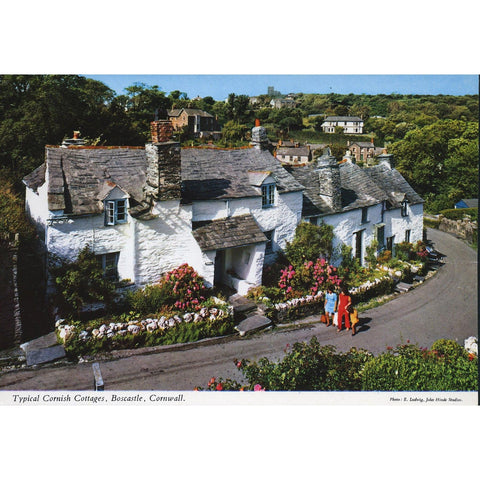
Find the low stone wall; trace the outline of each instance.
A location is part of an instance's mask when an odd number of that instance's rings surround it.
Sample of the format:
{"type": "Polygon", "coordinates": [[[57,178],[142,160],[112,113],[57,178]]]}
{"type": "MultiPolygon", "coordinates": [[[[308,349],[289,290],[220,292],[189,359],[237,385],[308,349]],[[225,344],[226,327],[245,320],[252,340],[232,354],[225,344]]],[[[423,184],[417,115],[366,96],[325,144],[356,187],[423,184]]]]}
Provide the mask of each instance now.
{"type": "Polygon", "coordinates": [[[467,218],[462,220],[450,220],[441,215],[438,216],[440,222],[439,225],[439,230],[452,234],[456,235],[464,239],[470,243],[474,243],[477,239],[477,231],[478,227],[477,222],[474,222],[467,218]]]}

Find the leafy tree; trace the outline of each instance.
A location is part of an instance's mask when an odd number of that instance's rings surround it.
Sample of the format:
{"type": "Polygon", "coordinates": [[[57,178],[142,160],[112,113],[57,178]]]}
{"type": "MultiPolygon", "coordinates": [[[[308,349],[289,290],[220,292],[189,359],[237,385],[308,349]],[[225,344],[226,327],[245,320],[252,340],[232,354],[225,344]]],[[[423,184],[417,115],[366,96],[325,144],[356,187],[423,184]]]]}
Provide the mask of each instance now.
{"type": "Polygon", "coordinates": [[[0,185],[0,236],[5,235],[10,236],[18,234],[28,237],[32,236],[34,232],[25,215],[25,211],[24,204],[19,195],[15,193],[12,184],[8,182],[2,182],[0,185]]]}
{"type": "Polygon", "coordinates": [[[302,222],[297,226],[294,237],[291,243],[288,241],[285,249],[285,254],[290,263],[296,267],[300,266],[309,261],[315,262],[318,258],[323,257],[328,261],[331,259],[333,251],[333,227],[327,224],[323,223],[319,226],[306,222],[302,222]]]}
{"type": "Polygon", "coordinates": [[[247,132],[249,131],[249,127],[246,125],[240,124],[234,121],[228,121],[224,126],[222,131],[223,139],[228,142],[234,142],[242,140],[245,140],[247,132]]]}
{"type": "Polygon", "coordinates": [[[82,307],[88,303],[103,302],[109,307],[113,300],[115,292],[115,283],[105,277],[102,268],[95,255],[87,245],[79,254],[75,261],[59,261],[51,267],[51,272],[55,280],[58,304],[60,305],[64,312],[78,318],[82,307]]]}

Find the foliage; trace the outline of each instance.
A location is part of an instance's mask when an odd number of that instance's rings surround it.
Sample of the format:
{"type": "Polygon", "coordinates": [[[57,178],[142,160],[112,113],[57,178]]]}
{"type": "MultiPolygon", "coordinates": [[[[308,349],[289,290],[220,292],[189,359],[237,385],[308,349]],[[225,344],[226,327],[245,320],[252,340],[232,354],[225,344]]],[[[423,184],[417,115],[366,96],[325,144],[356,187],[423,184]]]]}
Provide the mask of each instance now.
{"type": "Polygon", "coordinates": [[[250,129],[247,125],[236,122],[232,120],[227,122],[226,122],[223,128],[222,133],[223,140],[227,142],[233,142],[238,141],[245,140],[248,133],[250,129]]]}
{"type": "Polygon", "coordinates": [[[342,243],[341,248],[341,259],[342,257],[340,268],[339,270],[341,275],[346,283],[350,283],[351,279],[363,271],[362,267],[360,264],[359,259],[352,255],[353,248],[342,243]]]}
{"type": "Polygon", "coordinates": [[[323,257],[328,261],[331,259],[333,251],[333,226],[323,223],[319,226],[306,222],[302,222],[297,226],[294,237],[291,243],[287,242],[285,249],[285,254],[290,263],[297,268],[305,263],[310,261],[315,262],[318,258],[323,257]]]}
{"type": "Polygon", "coordinates": [[[103,143],[111,145],[136,145],[141,139],[130,123],[124,108],[119,103],[113,91],[100,82],[77,75],[0,75],[0,170],[13,181],[15,189],[21,189],[20,179],[44,162],[44,145],[60,144],[65,137],[71,137],[74,130],[79,130],[87,138],[101,138],[103,143]]]}
{"type": "Polygon", "coordinates": [[[478,191],[478,123],[455,120],[442,120],[413,130],[407,133],[403,139],[392,144],[389,148],[390,153],[394,154],[397,160],[397,168],[412,186],[426,200],[425,209],[434,213],[446,208],[450,208],[462,198],[476,198],[478,191]]]}
{"type": "Polygon", "coordinates": [[[308,342],[295,343],[291,348],[287,343],[284,357],[278,361],[273,361],[264,357],[255,362],[235,359],[234,363],[248,381],[244,386],[236,380],[212,378],[208,384],[207,390],[302,391],[476,391],[478,387],[478,356],[474,353],[469,353],[452,340],[437,340],[430,350],[408,343],[393,348],[387,346],[387,351],[375,357],[369,351],[352,348],[347,353],[337,353],[334,346],[320,344],[315,336],[308,342]]]}
{"type": "Polygon", "coordinates": [[[18,233],[23,236],[31,238],[34,234],[34,230],[26,218],[24,204],[19,195],[14,192],[13,185],[7,181],[2,182],[0,177],[0,235],[12,236],[18,233]]]}
{"type": "Polygon", "coordinates": [[[442,215],[446,218],[452,220],[462,220],[466,215],[470,216],[472,220],[477,221],[478,217],[478,208],[462,208],[458,209],[448,209],[442,210],[438,213],[442,215]]]}
{"type": "MultiPolygon", "coordinates": [[[[234,325],[231,316],[226,315],[214,321],[207,319],[196,322],[181,322],[168,329],[158,329],[154,331],[149,331],[143,328],[137,333],[116,334],[111,336],[90,337],[86,340],[82,339],[81,335],[76,334],[69,337],[65,343],[65,349],[69,357],[74,358],[80,355],[93,355],[114,350],[139,348],[144,347],[194,342],[203,339],[232,334],[234,325]]],[[[94,322],[91,322],[87,328],[91,330],[103,323],[105,319],[98,319],[94,322]]],[[[78,322],[72,324],[78,333],[86,326],[78,322]]],[[[109,321],[115,321],[114,317],[109,321]]]]}
{"type": "Polygon", "coordinates": [[[105,303],[107,307],[111,306],[115,293],[115,283],[105,277],[102,268],[88,244],[79,254],[75,261],[59,261],[55,264],[51,266],[51,272],[54,278],[56,287],[56,298],[61,310],[77,318],[79,318],[81,308],[90,303],[99,302],[105,303]]]}
{"type": "Polygon", "coordinates": [[[258,362],[253,362],[243,359],[234,361],[237,367],[245,376],[248,382],[245,386],[238,388],[238,383],[230,383],[232,389],[280,391],[358,391],[361,387],[361,373],[364,363],[372,357],[369,352],[353,348],[345,353],[337,353],[334,346],[321,345],[315,336],[308,342],[295,343],[291,348],[287,345],[283,359],[277,362],[262,357],[258,362]]]}
{"type": "Polygon", "coordinates": [[[362,377],[362,390],[393,391],[476,391],[478,387],[478,359],[476,355],[466,353],[461,347],[457,348],[452,347],[452,340],[435,341],[435,345],[429,350],[409,343],[395,347],[387,347],[387,352],[380,355],[368,361],[365,366],[362,377]]]}
{"type": "Polygon", "coordinates": [[[370,268],[374,268],[376,266],[377,262],[378,241],[374,240],[371,244],[366,247],[366,252],[365,259],[368,264],[370,268]]]}
{"type": "Polygon", "coordinates": [[[187,264],[183,264],[165,274],[158,283],[153,285],[148,285],[143,289],[136,290],[127,294],[127,303],[129,309],[143,314],[156,313],[167,307],[174,307],[179,310],[200,310],[202,303],[205,299],[207,292],[204,281],[193,268],[187,264]]]}

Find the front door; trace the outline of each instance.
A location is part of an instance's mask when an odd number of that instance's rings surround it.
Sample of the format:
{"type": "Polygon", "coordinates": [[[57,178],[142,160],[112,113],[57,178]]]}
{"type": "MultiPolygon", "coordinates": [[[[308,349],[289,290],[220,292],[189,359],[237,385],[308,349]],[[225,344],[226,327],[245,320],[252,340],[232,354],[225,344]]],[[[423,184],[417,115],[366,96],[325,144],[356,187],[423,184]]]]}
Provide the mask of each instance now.
{"type": "Polygon", "coordinates": [[[214,285],[217,286],[221,284],[223,280],[224,273],[225,267],[225,250],[218,250],[217,252],[216,250],[215,262],[214,281],[214,285]]]}

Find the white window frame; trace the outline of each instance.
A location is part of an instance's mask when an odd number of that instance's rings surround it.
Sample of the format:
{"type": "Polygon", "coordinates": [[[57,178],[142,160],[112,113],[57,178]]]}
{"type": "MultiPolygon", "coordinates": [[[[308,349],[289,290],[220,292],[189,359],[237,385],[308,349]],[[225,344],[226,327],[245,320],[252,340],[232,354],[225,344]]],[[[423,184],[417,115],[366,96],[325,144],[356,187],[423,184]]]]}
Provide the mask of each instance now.
{"type": "Polygon", "coordinates": [[[270,208],[274,206],[275,204],[275,183],[266,183],[268,184],[264,184],[261,186],[262,194],[262,208],[270,208]]]}
{"type": "Polygon", "coordinates": [[[128,204],[127,199],[117,199],[113,200],[105,200],[105,225],[109,226],[118,224],[127,223],[128,208],[128,204]]]}

